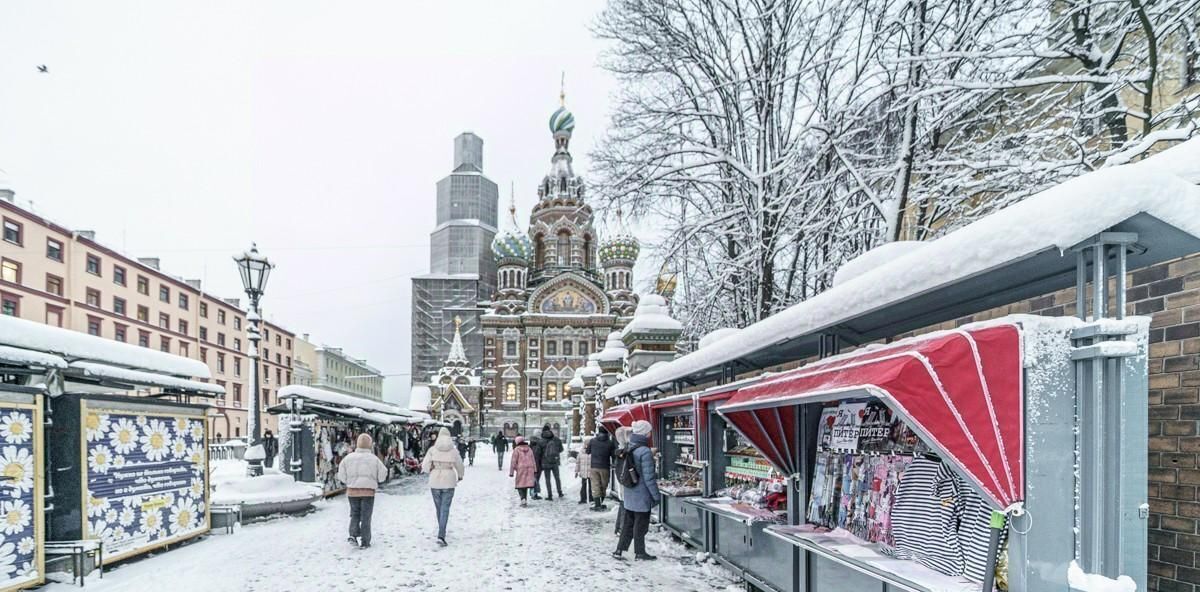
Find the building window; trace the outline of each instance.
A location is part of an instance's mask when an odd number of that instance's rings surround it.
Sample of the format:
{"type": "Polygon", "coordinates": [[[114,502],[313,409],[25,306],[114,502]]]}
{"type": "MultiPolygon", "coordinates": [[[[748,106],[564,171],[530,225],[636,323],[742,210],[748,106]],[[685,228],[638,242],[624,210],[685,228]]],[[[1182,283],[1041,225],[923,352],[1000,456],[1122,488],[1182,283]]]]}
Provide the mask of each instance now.
{"type": "Polygon", "coordinates": [[[148,348],[150,345],[150,332],[142,330],[139,332],[138,345],[142,347],[148,348]]]}
{"type": "Polygon", "coordinates": [[[87,288],[85,297],[87,305],[94,308],[100,308],[101,304],[101,295],[98,289],[87,288]]]}
{"type": "Polygon", "coordinates": [[[202,341],[207,341],[208,335],[207,327],[201,326],[199,329],[199,339],[202,341]]]}
{"type": "Polygon", "coordinates": [[[262,350],[262,358],[264,362],[268,362],[270,361],[270,357],[269,350],[264,347],[262,350]]]}
{"type": "Polygon", "coordinates": [[[51,305],[46,305],[46,324],[51,326],[62,327],[63,315],[64,308],[51,305]]]}
{"type": "Polygon", "coordinates": [[[201,302],[199,305],[199,314],[201,318],[208,318],[208,308],[207,303],[201,302]]]}
{"type": "Polygon", "coordinates": [[[19,297],[6,293],[2,293],[0,296],[0,314],[8,316],[19,316],[19,297]]]}
{"type": "Polygon", "coordinates": [[[505,391],[505,402],[517,402],[517,388],[515,383],[510,382],[506,384],[505,391]]]}
{"type": "Polygon", "coordinates": [[[278,333],[275,340],[275,344],[278,348],[282,346],[282,342],[281,337],[278,333]]]}
{"type": "Polygon", "coordinates": [[[187,336],[189,328],[189,324],[186,320],[182,319],[178,319],[177,324],[178,332],[187,336]]]}
{"type": "Polygon", "coordinates": [[[113,299],[113,309],[114,313],[124,316],[126,315],[126,300],[122,298],[114,296],[113,299]]]}
{"type": "Polygon", "coordinates": [[[137,320],[145,323],[149,323],[149,307],[142,305],[138,305],[137,310],[137,320]]]}
{"type": "Polygon", "coordinates": [[[126,269],[120,266],[114,265],[113,270],[113,283],[122,286],[126,286],[126,269]]]}
{"type": "Polygon", "coordinates": [[[127,338],[127,327],[124,325],[114,323],[114,339],[121,342],[125,342],[127,338]]]}
{"type": "Polygon", "coordinates": [[[46,279],[46,292],[58,296],[63,296],[63,278],[51,274],[47,274],[46,279]]]}
{"type": "Polygon", "coordinates": [[[7,282],[17,284],[21,283],[21,266],[18,262],[5,258],[0,263],[0,278],[7,282]]]}
{"type": "Polygon", "coordinates": [[[160,339],[160,351],[170,353],[170,338],[163,336],[160,339]]]}
{"type": "Polygon", "coordinates": [[[234,373],[235,377],[241,377],[242,371],[241,358],[234,357],[234,373]]]}
{"type": "Polygon", "coordinates": [[[264,341],[268,343],[269,343],[270,339],[270,331],[267,327],[263,329],[264,341]]]}
{"type": "Polygon", "coordinates": [[[218,323],[224,325],[226,321],[226,312],[223,310],[218,310],[217,315],[217,319],[218,323]]]}
{"type": "Polygon", "coordinates": [[[276,368],[276,383],[281,385],[283,384],[282,375],[282,371],[280,368],[276,368]]]}
{"type": "Polygon", "coordinates": [[[233,388],[233,397],[235,402],[240,404],[242,400],[242,385],[239,383],[234,383],[233,388]]]}
{"type": "Polygon", "coordinates": [[[225,365],[225,354],[218,351],[217,356],[217,366],[218,372],[224,374],[226,366],[225,365]]]}
{"type": "Polygon", "coordinates": [[[89,335],[97,336],[101,336],[101,318],[93,316],[88,316],[87,327],[87,331],[89,335]]]}
{"type": "Polygon", "coordinates": [[[160,286],[159,299],[161,302],[168,303],[170,302],[170,288],[167,286],[160,286]]]}
{"type": "Polygon", "coordinates": [[[550,382],[545,385],[546,395],[546,400],[551,401],[558,401],[558,383],[550,382]]]}
{"type": "Polygon", "coordinates": [[[289,367],[292,365],[292,360],[290,356],[287,356],[286,359],[286,366],[289,367]]]}
{"type": "Polygon", "coordinates": [[[190,305],[189,300],[189,296],[184,293],[180,293],[178,299],[178,305],[180,309],[188,310],[190,305]]]}
{"type": "Polygon", "coordinates": [[[566,266],[570,265],[570,235],[565,231],[559,233],[557,243],[557,253],[558,265],[562,266],[566,266]]]}
{"type": "Polygon", "coordinates": [[[281,365],[282,365],[282,359],[281,354],[277,352],[275,355],[275,363],[281,365]]]}
{"type": "Polygon", "coordinates": [[[550,340],[546,342],[546,356],[557,356],[557,341],[550,340]]]}
{"type": "Polygon", "coordinates": [[[139,276],[137,282],[137,290],[139,294],[145,295],[149,295],[149,281],[147,277],[143,276],[139,276]]]}
{"type": "Polygon", "coordinates": [[[55,261],[62,262],[63,260],[63,243],[55,239],[49,238],[47,240],[46,253],[47,258],[55,261]]]}
{"type": "Polygon", "coordinates": [[[261,405],[264,410],[269,407],[271,401],[270,396],[271,391],[268,389],[262,389],[262,398],[261,405]]]}
{"type": "Polygon", "coordinates": [[[580,341],[578,344],[578,356],[585,357],[589,355],[589,342],[585,341],[580,341]]]}
{"type": "Polygon", "coordinates": [[[159,327],[166,330],[170,330],[170,316],[166,313],[159,313],[159,327]]]}
{"type": "MultiPolygon", "coordinates": [[[[289,337],[286,340],[286,349],[291,351],[292,347],[292,341],[289,337]]],[[[290,366],[290,361],[289,364],[290,366]]]]}
{"type": "Polygon", "coordinates": [[[223,333],[218,333],[217,338],[217,344],[220,346],[224,347],[226,343],[225,334],[223,333]]]}
{"type": "Polygon", "coordinates": [[[201,361],[207,363],[208,359],[208,349],[203,347],[201,347],[199,351],[200,351],[200,357],[201,361]]]}
{"type": "Polygon", "coordinates": [[[234,326],[235,330],[240,330],[242,327],[242,322],[240,317],[235,317],[234,320],[234,326]]]}
{"type": "Polygon", "coordinates": [[[234,338],[233,341],[233,349],[240,352],[241,350],[241,343],[240,338],[234,338]]]}
{"type": "Polygon", "coordinates": [[[565,356],[573,356],[573,341],[562,341],[562,354],[565,356]]]}
{"type": "Polygon", "coordinates": [[[189,343],[181,340],[179,350],[180,355],[185,357],[189,357],[189,343]]]}
{"type": "Polygon", "coordinates": [[[89,273],[98,276],[102,276],[101,269],[101,261],[100,257],[89,253],[86,257],[85,270],[89,273]]]}
{"type": "Polygon", "coordinates": [[[23,245],[23,226],[18,222],[5,218],[3,222],[4,231],[3,236],[4,241],[20,246],[23,245]]]}

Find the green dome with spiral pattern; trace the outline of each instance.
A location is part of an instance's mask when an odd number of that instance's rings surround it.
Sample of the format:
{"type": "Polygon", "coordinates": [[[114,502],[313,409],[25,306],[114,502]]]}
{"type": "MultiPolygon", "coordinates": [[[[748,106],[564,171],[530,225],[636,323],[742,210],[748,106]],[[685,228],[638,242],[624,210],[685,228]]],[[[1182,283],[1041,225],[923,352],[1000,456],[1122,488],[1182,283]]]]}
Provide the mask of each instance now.
{"type": "Polygon", "coordinates": [[[554,134],[561,132],[570,133],[574,130],[575,122],[574,115],[563,106],[558,108],[551,116],[549,122],[550,131],[554,134]]]}

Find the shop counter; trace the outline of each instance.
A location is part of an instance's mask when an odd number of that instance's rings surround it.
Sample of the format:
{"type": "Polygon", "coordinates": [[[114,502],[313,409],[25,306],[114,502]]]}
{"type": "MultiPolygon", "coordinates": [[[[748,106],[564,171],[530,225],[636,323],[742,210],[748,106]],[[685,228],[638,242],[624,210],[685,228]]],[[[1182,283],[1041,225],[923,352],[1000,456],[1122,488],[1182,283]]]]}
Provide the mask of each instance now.
{"type": "Polygon", "coordinates": [[[705,545],[705,521],[699,509],[684,502],[698,496],[678,494],[663,490],[661,509],[660,522],[686,543],[694,547],[703,549],[705,545]]]}
{"type": "Polygon", "coordinates": [[[709,513],[712,518],[709,523],[712,529],[713,552],[719,561],[758,587],[782,592],[792,590],[796,564],[794,546],[776,537],[770,536],[764,529],[778,522],[764,513],[750,512],[738,507],[732,499],[688,499],[685,503],[709,513]]]}
{"type": "Polygon", "coordinates": [[[959,577],[947,576],[912,561],[890,557],[877,550],[875,546],[849,536],[841,536],[831,533],[818,533],[804,527],[773,525],[763,529],[767,535],[789,545],[793,545],[808,555],[810,562],[810,580],[813,584],[813,592],[850,589],[877,592],[900,590],[911,592],[978,592],[980,585],[959,577]]]}

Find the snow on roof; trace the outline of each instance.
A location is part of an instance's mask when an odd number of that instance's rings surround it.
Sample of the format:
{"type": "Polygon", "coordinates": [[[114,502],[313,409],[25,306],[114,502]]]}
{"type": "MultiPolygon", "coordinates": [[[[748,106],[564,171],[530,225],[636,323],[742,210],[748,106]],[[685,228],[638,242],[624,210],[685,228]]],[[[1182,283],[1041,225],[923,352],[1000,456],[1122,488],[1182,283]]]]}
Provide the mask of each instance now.
{"type": "Polygon", "coordinates": [[[84,377],[106,379],[132,384],[138,386],[149,386],[178,389],[221,396],[226,395],[226,389],[219,385],[155,373],[112,366],[100,363],[84,361],[74,361],[69,364],[69,368],[80,372],[84,377]]]}
{"type": "Polygon", "coordinates": [[[919,250],[931,243],[920,241],[895,241],[886,243],[865,252],[841,265],[835,273],[832,282],[834,286],[842,284],[875,268],[885,265],[892,260],[919,250]]]}
{"type": "Polygon", "coordinates": [[[628,353],[621,338],[621,334],[614,331],[609,334],[603,349],[591,357],[598,361],[607,362],[623,360],[628,353]]]}
{"type": "Polygon", "coordinates": [[[1097,170],[1057,185],[928,243],[916,252],[907,253],[747,327],[739,333],[659,367],[653,368],[609,388],[605,397],[613,398],[659,385],[729,362],[767,346],[815,332],[845,320],[957,282],[1047,250],[1065,250],[1142,212],[1190,234],[1200,237],[1200,188],[1188,180],[1200,180],[1200,137],[1135,164],[1097,170]]]}
{"type": "Polygon", "coordinates": [[[45,353],[55,354],[69,360],[90,360],[130,368],[169,375],[202,378],[211,378],[208,366],[200,361],[133,345],[9,316],[0,316],[0,344],[45,353]]]}
{"type": "Polygon", "coordinates": [[[0,346],[0,363],[13,365],[65,369],[68,363],[58,356],[30,350],[5,346],[0,346]]]}
{"type": "Polygon", "coordinates": [[[342,407],[359,409],[404,417],[411,417],[412,413],[397,406],[358,397],[302,385],[288,385],[278,390],[278,399],[298,397],[305,400],[325,403],[342,407]]]}
{"type": "Polygon", "coordinates": [[[430,407],[432,398],[431,390],[428,386],[420,385],[412,385],[410,392],[408,408],[412,410],[426,411],[430,407]]]}
{"type": "Polygon", "coordinates": [[[641,296],[632,319],[625,327],[621,333],[622,337],[628,336],[630,333],[642,331],[672,331],[677,332],[682,331],[682,323],[675,319],[670,317],[666,300],[659,294],[646,294],[641,296]]]}
{"type": "MultiPolygon", "coordinates": [[[[740,329],[732,327],[726,327],[713,330],[700,339],[698,343],[698,349],[703,349],[722,339],[738,333],[740,329]]],[[[650,367],[663,363],[660,361],[650,367]]]]}

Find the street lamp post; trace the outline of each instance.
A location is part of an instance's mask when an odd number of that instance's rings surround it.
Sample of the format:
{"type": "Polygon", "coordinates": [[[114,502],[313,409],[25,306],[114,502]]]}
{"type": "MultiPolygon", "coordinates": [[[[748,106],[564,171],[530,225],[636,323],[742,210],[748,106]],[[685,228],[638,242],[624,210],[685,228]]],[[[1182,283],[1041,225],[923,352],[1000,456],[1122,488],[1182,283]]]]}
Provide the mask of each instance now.
{"type": "Polygon", "coordinates": [[[302,414],[303,402],[300,397],[292,397],[289,399],[291,415],[289,422],[290,444],[291,452],[290,471],[293,475],[295,481],[300,481],[302,469],[301,444],[303,423],[302,414]]]}
{"type": "MultiPolygon", "coordinates": [[[[274,266],[267,258],[259,254],[256,245],[252,244],[251,249],[234,258],[238,265],[243,286],[249,300],[249,310],[247,314],[247,332],[251,404],[248,416],[248,430],[251,441],[251,449],[261,446],[261,425],[260,382],[258,377],[260,356],[259,351],[259,342],[261,338],[260,324],[262,320],[259,306],[269,275],[274,266]]],[[[261,454],[249,454],[249,472],[251,476],[261,475],[263,470],[261,454]]]]}

